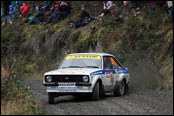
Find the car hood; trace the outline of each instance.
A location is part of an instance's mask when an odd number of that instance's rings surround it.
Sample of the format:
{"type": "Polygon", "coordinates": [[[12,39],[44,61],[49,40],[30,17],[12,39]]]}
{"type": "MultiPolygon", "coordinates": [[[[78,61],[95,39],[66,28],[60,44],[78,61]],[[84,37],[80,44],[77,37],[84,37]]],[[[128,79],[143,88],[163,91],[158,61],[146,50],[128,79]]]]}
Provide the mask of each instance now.
{"type": "Polygon", "coordinates": [[[90,75],[91,72],[94,72],[102,69],[92,68],[67,68],[65,69],[61,69],[50,71],[45,73],[44,75],[90,75]]]}

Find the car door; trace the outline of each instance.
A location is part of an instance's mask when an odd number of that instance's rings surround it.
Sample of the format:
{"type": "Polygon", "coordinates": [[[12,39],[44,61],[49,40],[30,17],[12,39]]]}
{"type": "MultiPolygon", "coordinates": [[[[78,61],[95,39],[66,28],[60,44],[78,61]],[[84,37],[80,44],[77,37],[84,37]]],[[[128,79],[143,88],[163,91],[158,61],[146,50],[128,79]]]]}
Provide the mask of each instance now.
{"type": "Polygon", "coordinates": [[[119,64],[119,63],[114,57],[110,56],[104,56],[103,59],[103,67],[105,74],[105,87],[107,91],[112,91],[114,87],[117,77],[118,79],[119,74],[117,73],[118,71],[121,66],[121,64],[119,64]]]}
{"type": "Polygon", "coordinates": [[[120,69],[121,71],[121,67],[122,67],[120,63],[113,57],[111,55],[110,59],[113,66],[113,71],[114,69],[113,73],[114,71],[114,77],[112,85],[112,87],[113,89],[116,81],[119,77],[119,73],[118,73],[120,69]]]}
{"type": "Polygon", "coordinates": [[[105,90],[107,91],[111,91],[113,87],[114,79],[114,74],[115,70],[113,69],[113,65],[111,60],[110,57],[111,56],[104,56],[103,59],[103,70],[105,74],[104,76],[105,78],[105,90]]]}

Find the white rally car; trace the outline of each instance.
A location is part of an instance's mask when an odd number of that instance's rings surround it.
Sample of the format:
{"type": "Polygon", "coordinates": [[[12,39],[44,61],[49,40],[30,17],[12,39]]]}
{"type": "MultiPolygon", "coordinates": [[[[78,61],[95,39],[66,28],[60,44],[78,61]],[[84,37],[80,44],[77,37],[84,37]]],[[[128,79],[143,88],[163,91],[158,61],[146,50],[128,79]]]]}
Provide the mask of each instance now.
{"type": "Polygon", "coordinates": [[[46,92],[48,92],[48,101],[50,104],[54,103],[54,98],[63,95],[85,95],[83,94],[89,95],[92,100],[97,100],[107,92],[114,92],[115,97],[116,96],[120,96],[124,95],[128,87],[129,80],[129,76],[128,69],[122,66],[120,63],[113,55],[104,53],[78,53],[74,54],[71,54],[67,55],[62,63],[58,69],[53,71],[48,72],[44,74],[43,84],[47,88],[46,92]]]}

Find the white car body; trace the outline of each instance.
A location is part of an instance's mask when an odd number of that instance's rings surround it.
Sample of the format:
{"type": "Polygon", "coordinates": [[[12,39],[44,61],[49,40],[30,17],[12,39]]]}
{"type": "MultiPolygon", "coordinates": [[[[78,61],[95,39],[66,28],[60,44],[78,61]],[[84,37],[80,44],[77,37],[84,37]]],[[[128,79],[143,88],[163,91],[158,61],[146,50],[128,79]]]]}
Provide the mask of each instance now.
{"type": "Polygon", "coordinates": [[[95,87],[96,82],[98,82],[99,80],[103,87],[105,92],[114,91],[114,89],[117,85],[117,82],[120,82],[124,80],[127,85],[129,82],[129,76],[128,69],[121,66],[121,65],[119,62],[113,55],[104,53],[77,53],[75,54],[70,54],[67,56],[78,55],[96,55],[101,57],[101,59],[102,67],[98,68],[71,68],[59,69],[48,72],[47,71],[44,75],[43,84],[47,87],[46,92],[51,93],[72,93],[70,94],[77,93],[92,93],[93,91],[94,85],[95,87]],[[78,83],[74,82],[46,82],[45,77],[48,76],[52,76],[58,78],[60,78],[57,76],[65,76],[63,75],[67,75],[63,78],[68,80],[70,78],[67,76],[79,75],[85,75],[89,76],[89,81],[87,85],[83,84],[83,82],[80,86],[75,85],[78,83]],[[104,69],[103,61],[103,57],[107,57],[113,57],[119,65],[120,66],[116,69],[104,69]]]}

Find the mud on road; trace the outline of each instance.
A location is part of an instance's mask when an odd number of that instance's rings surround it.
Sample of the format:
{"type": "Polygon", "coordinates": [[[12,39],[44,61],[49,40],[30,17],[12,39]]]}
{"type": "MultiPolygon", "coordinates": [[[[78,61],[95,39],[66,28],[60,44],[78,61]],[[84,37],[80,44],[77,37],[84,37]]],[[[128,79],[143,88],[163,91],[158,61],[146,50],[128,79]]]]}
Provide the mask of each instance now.
{"type": "Polygon", "coordinates": [[[98,115],[112,115],[142,114],[156,114],[154,115],[160,114],[173,115],[173,91],[168,91],[140,90],[133,88],[130,87],[128,94],[124,96],[120,97],[114,97],[112,93],[111,94],[107,94],[105,98],[101,99],[98,101],[90,101],[89,99],[85,98],[79,98],[72,96],[61,96],[57,98],[56,98],[55,102],[57,103],[49,105],[47,101],[47,96],[46,89],[43,85],[41,80],[26,80],[23,82],[29,86],[33,93],[35,98],[37,101],[41,106],[43,108],[50,114],[55,115],[73,115],[71,114],[78,115],[85,115],[89,114],[98,115]]]}

